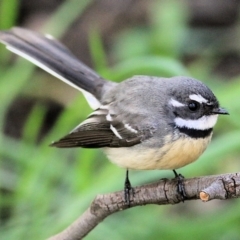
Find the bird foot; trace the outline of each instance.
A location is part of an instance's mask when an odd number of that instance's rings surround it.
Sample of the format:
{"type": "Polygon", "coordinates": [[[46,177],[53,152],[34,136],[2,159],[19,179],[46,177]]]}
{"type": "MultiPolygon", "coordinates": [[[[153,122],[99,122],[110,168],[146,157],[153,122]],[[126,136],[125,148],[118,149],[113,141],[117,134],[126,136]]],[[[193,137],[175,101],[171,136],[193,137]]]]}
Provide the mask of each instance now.
{"type": "Polygon", "coordinates": [[[134,196],[134,190],[131,185],[128,175],[128,171],[127,169],[126,175],[124,187],[124,196],[125,202],[129,208],[130,206],[131,194],[133,198],[134,196]]]}
{"type": "Polygon", "coordinates": [[[173,170],[175,177],[175,178],[177,181],[177,191],[180,196],[181,196],[181,200],[183,203],[185,199],[186,200],[187,199],[187,195],[185,189],[183,181],[184,180],[184,176],[180,174],[179,174],[174,170],[173,170]]]}

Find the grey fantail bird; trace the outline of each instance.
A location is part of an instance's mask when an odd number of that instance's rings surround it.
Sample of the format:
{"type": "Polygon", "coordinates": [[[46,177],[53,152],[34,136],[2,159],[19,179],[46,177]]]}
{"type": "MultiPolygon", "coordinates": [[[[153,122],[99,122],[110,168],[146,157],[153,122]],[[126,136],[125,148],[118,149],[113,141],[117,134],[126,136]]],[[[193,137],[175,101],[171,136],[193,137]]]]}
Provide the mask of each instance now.
{"type": "MultiPolygon", "coordinates": [[[[82,92],[89,104],[94,110],[84,121],[59,141],[53,142],[52,146],[63,148],[79,147],[88,148],[102,148],[112,162],[127,170],[125,185],[125,199],[129,205],[131,185],[128,178],[128,169],[142,170],[165,169],[173,170],[180,183],[181,178],[175,170],[195,161],[204,151],[211,140],[213,127],[216,123],[219,114],[229,114],[226,110],[219,107],[218,101],[210,89],[204,83],[189,77],[181,77],[164,78],[145,76],[134,76],[118,84],[103,79],[98,74],[74,57],[68,49],[48,35],[44,36],[28,30],[19,28],[14,28],[8,31],[0,31],[0,42],[4,43],[9,50],[27,59],[56,77],[82,92]]],[[[179,190],[184,194],[184,189],[179,186],[179,190]]]]}

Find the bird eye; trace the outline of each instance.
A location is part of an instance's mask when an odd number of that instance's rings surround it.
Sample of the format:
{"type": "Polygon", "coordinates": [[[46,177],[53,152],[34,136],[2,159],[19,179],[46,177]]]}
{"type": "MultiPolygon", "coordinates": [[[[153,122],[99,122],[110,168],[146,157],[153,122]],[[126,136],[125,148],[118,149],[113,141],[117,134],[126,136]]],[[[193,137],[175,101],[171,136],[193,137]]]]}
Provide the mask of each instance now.
{"type": "Polygon", "coordinates": [[[192,111],[197,111],[200,107],[200,103],[199,103],[195,101],[191,101],[190,103],[189,101],[188,108],[192,111]]]}

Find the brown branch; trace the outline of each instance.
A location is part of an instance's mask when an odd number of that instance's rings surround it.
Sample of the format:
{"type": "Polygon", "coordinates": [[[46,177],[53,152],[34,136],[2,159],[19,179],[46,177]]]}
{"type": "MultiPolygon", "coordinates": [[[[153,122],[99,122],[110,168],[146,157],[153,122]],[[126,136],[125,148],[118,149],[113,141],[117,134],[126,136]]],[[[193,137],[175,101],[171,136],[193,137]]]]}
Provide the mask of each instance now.
{"type": "MultiPolygon", "coordinates": [[[[85,236],[102,221],[108,216],[118,211],[128,209],[128,206],[125,204],[123,191],[122,191],[112,193],[103,195],[98,195],[91,204],[89,208],[71,225],[60,233],[48,239],[51,240],[72,240],[81,239],[85,236]]],[[[185,179],[184,182],[185,189],[187,196],[187,200],[201,199],[204,202],[215,199],[219,199],[223,200],[240,197],[240,173],[233,174],[228,174],[195,178],[189,179],[185,179]]],[[[148,204],[156,204],[160,205],[167,204],[176,204],[181,202],[181,197],[176,194],[176,186],[177,182],[174,178],[173,180],[164,179],[157,182],[137,187],[134,188],[134,196],[131,200],[131,207],[140,206],[148,204]]]]}

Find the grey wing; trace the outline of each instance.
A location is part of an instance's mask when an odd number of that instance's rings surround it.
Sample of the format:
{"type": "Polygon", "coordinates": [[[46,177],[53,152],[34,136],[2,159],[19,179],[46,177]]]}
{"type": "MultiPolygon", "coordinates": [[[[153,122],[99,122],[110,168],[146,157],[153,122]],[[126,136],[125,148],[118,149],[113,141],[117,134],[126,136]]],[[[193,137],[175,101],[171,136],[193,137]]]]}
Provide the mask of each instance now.
{"type": "Polygon", "coordinates": [[[113,147],[129,147],[140,143],[147,138],[152,137],[150,131],[141,131],[136,128],[134,128],[128,124],[121,122],[115,115],[110,115],[107,109],[103,109],[99,108],[94,112],[82,123],[66,136],[62,138],[58,141],[52,143],[51,146],[62,148],[68,148],[77,147],[90,148],[113,147]]]}

